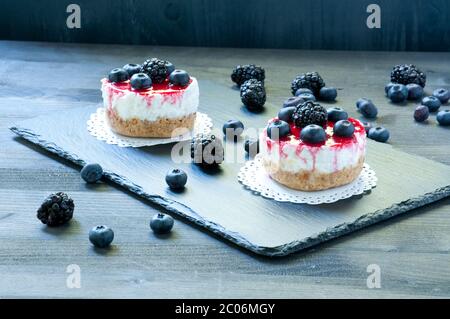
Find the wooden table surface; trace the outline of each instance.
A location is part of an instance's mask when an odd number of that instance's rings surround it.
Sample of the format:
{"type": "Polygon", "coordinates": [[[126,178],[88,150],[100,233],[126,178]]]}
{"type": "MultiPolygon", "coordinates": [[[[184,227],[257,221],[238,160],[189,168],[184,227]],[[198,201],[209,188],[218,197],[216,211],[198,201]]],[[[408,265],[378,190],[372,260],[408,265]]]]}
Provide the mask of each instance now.
{"type": "MultiPolygon", "coordinates": [[[[415,63],[428,73],[428,91],[441,86],[450,88],[450,53],[408,53],[223,49],[65,44],[2,41],[0,47],[0,297],[50,297],[203,298],[257,298],[366,297],[373,298],[450,297],[450,199],[443,200],[408,214],[288,257],[272,259],[251,254],[178,219],[173,232],[168,238],[155,237],[150,230],[142,232],[142,228],[157,210],[138,198],[108,183],[89,186],[82,181],[77,168],[16,137],[7,127],[20,120],[76,107],[95,105],[101,102],[98,80],[112,68],[130,62],[139,62],[148,56],[158,56],[172,61],[200,79],[230,84],[229,73],[234,65],[242,63],[257,63],[266,67],[268,100],[266,117],[275,112],[289,92],[290,81],[297,73],[318,70],[330,85],[340,88],[338,105],[345,107],[352,116],[358,116],[353,105],[357,98],[364,96],[372,98],[381,111],[377,121],[391,130],[391,144],[396,148],[450,165],[450,130],[437,126],[433,115],[428,124],[417,124],[412,119],[413,104],[402,106],[391,105],[384,96],[383,86],[393,65],[399,63],[415,63]],[[68,226],[48,229],[35,218],[36,211],[44,197],[55,191],[67,191],[76,201],[75,219],[68,226]],[[108,224],[115,230],[116,238],[111,250],[100,251],[93,248],[87,238],[87,231],[96,224],[108,224]],[[377,264],[381,271],[381,289],[369,289],[366,284],[367,266],[377,264]],[[79,265],[81,288],[67,288],[67,265],[79,265]]],[[[229,108],[240,108],[238,103],[229,108]]]]}

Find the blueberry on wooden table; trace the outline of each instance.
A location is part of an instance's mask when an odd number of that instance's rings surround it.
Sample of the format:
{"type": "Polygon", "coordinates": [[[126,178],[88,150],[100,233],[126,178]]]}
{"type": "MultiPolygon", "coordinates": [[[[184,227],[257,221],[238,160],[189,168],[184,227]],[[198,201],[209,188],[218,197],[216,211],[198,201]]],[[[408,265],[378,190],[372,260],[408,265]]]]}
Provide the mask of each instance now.
{"type": "Polygon", "coordinates": [[[402,84],[395,84],[389,89],[388,94],[388,98],[394,103],[401,103],[407,100],[408,96],[408,90],[406,86],[402,84]]]}
{"type": "Polygon", "coordinates": [[[386,83],[385,89],[385,93],[387,97],[388,95],[388,93],[390,89],[393,85],[394,85],[396,84],[391,82],[387,84],[386,83]]]}
{"type": "Polygon", "coordinates": [[[92,244],[96,247],[101,248],[105,248],[109,246],[112,242],[114,238],[114,233],[112,229],[107,226],[103,225],[98,225],[91,229],[89,233],[89,239],[92,244]]]}
{"type": "Polygon", "coordinates": [[[406,86],[408,91],[408,95],[407,99],[410,100],[414,100],[412,101],[418,100],[422,98],[424,94],[424,90],[421,86],[417,84],[412,83],[407,85],[406,86]]]}
{"type": "Polygon", "coordinates": [[[436,118],[438,122],[441,126],[450,126],[450,110],[443,110],[438,113],[436,118]]]}
{"type": "Polygon", "coordinates": [[[442,104],[446,104],[450,99],[450,91],[446,89],[441,88],[439,89],[438,89],[433,92],[433,96],[434,96],[439,99],[442,104]]]}
{"type": "Polygon", "coordinates": [[[414,112],[414,117],[415,121],[419,122],[423,122],[428,119],[429,115],[429,110],[427,106],[423,105],[418,105],[420,106],[417,106],[414,112]]]}
{"type": "Polygon", "coordinates": [[[374,127],[369,130],[368,137],[373,140],[384,143],[387,142],[390,136],[390,135],[389,131],[385,128],[380,126],[376,127],[374,127]]]}
{"type": "Polygon", "coordinates": [[[378,110],[377,108],[371,100],[366,99],[364,100],[359,100],[359,104],[357,104],[359,110],[362,115],[367,118],[370,119],[376,118],[378,114],[378,110]]]}
{"type": "Polygon", "coordinates": [[[181,189],[186,185],[188,176],[187,175],[183,170],[179,169],[173,169],[168,172],[167,173],[165,178],[166,182],[171,189],[181,189]]]}
{"type": "Polygon", "coordinates": [[[315,95],[308,93],[303,93],[299,95],[298,94],[297,98],[302,99],[305,101],[311,101],[315,102],[316,100],[316,99],[315,95]]]}
{"type": "Polygon", "coordinates": [[[227,139],[231,139],[239,137],[243,132],[244,130],[244,125],[240,120],[232,119],[224,123],[222,129],[223,133],[227,139]]]}
{"type": "Polygon", "coordinates": [[[96,163],[89,163],[84,166],[80,172],[82,179],[88,183],[95,183],[99,181],[102,178],[103,174],[103,170],[100,164],[96,163]]]}
{"type": "Polygon", "coordinates": [[[312,91],[313,90],[311,90],[307,88],[300,88],[295,92],[295,96],[298,96],[302,94],[307,93],[313,95],[314,95],[312,91]]]}
{"type": "Polygon", "coordinates": [[[429,110],[429,112],[437,112],[441,106],[442,104],[440,100],[437,97],[433,96],[428,96],[423,98],[421,104],[427,106],[429,110]]]}
{"type": "Polygon", "coordinates": [[[259,140],[247,139],[244,143],[244,148],[247,153],[252,157],[257,156],[255,155],[259,153],[259,140]]]}
{"type": "Polygon", "coordinates": [[[150,221],[150,227],[154,233],[159,234],[164,234],[169,233],[172,229],[174,224],[174,220],[171,216],[161,213],[157,213],[159,214],[154,215],[150,221]]]}
{"type": "Polygon", "coordinates": [[[289,98],[284,101],[282,107],[284,108],[291,107],[295,107],[299,105],[300,104],[304,103],[306,100],[298,96],[294,96],[289,98]]]}
{"type": "Polygon", "coordinates": [[[337,89],[333,87],[322,87],[319,92],[319,100],[324,101],[331,102],[336,100],[337,96],[337,89]]]}

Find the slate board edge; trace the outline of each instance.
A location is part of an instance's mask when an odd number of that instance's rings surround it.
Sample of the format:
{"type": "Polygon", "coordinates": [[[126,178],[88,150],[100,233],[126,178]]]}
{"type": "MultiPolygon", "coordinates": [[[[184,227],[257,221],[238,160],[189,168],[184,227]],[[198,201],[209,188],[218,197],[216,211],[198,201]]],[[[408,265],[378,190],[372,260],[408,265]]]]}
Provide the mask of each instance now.
{"type": "MultiPolygon", "coordinates": [[[[149,194],[143,191],[141,187],[133,183],[126,178],[117,174],[110,172],[104,172],[104,177],[113,182],[139,196],[144,198],[170,212],[178,215],[228,240],[257,254],[272,257],[282,257],[291,254],[344,235],[404,213],[416,208],[426,205],[444,198],[450,196],[450,185],[435,190],[418,197],[393,205],[388,208],[364,215],[350,223],[345,223],[328,229],[324,232],[309,237],[299,241],[294,241],[287,244],[275,247],[268,247],[258,246],[253,244],[239,234],[227,230],[220,225],[204,219],[190,208],[181,203],[165,198],[159,195],[149,194]]],[[[26,140],[46,150],[79,166],[84,166],[86,163],[76,155],[65,151],[54,143],[46,141],[40,138],[40,135],[35,133],[31,130],[17,126],[11,126],[10,130],[26,140]]]]}

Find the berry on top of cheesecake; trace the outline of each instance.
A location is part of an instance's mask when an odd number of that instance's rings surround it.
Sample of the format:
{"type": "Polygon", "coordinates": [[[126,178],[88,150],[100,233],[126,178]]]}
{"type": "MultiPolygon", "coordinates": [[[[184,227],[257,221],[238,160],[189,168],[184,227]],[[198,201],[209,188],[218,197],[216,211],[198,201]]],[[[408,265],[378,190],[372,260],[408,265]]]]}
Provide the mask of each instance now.
{"type": "Polygon", "coordinates": [[[366,139],[366,131],[361,122],[356,119],[350,118],[343,109],[334,107],[327,110],[319,104],[311,101],[307,101],[294,108],[289,107],[281,109],[277,118],[271,119],[267,127],[260,136],[260,151],[265,169],[273,179],[290,188],[307,191],[321,190],[342,185],[349,183],[358,177],[364,164],[366,139]]]}
{"type": "Polygon", "coordinates": [[[142,65],[136,64],[127,64],[122,68],[112,69],[107,78],[102,79],[102,93],[104,105],[107,110],[107,121],[113,131],[123,135],[135,137],[171,137],[175,129],[184,128],[191,130],[194,126],[199,100],[199,90],[197,80],[189,75],[186,71],[178,69],[170,62],[156,58],[146,59],[142,65]]]}

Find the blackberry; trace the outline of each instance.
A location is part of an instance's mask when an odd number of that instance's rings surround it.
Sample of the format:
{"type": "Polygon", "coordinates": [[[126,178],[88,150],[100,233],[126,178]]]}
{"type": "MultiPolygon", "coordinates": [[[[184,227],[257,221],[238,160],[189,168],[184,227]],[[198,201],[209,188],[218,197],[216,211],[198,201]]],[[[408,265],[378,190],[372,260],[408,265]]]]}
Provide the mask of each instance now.
{"type": "Polygon", "coordinates": [[[265,89],[263,83],[255,79],[250,79],[242,84],[240,90],[240,94],[242,103],[250,109],[258,109],[262,108],[266,101],[266,94],[265,89]]]}
{"type": "Polygon", "coordinates": [[[307,101],[297,106],[292,116],[292,118],[296,127],[301,128],[309,125],[314,124],[324,127],[327,122],[327,111],[324,107],[319,104],[312,101],[307,101]]]}
{"type": "Polygon", "coordinates": [[[325,83],[321,76],[320,76],[318,72],[309,72],[307,73],[301,74],[294,78],[291,85],[292,94],[295,95],[296,91],[301,88],[306,88],[311,90],[315,96],[319,96],[320,90],[323,87],[325,87],[325,83]]]}
{"type": "Polygon", "coordinates": [[[420,85],[421,87],[425,87],[426,81],[426,74],[424,73],[414,65],[410,64],[404,64],[400,65],[395,65],[391,73],[391,82],[396,83],[407,85],[412,83],[420,85]]]}
{"type": "Polygon", "coordinates": [[[147,60],[142,64],[141,73],[144,73],[148,75],[151,79],[153,83],[163,83],[169,74],[169,70],[168,65],[166,61],[155,58],[152,58],[147,60]]]}
{"type": "Polygon", "coordinates": [[[231,75],[231,80],[237,84],[239,86],[240,86],[246,81],[251,79],[255,79],[262,82],[265,80],[265,71],[262,67],[254,65],[255,64],[251,64],[249,65],[239,65],[234,68],[231,75]]]}
{"type": "Polygon", "coordinates": [[[59,192],[54,194],[49,195],[44,201],[40,207],[37,212],[37,218],[44,224],[51,226],[58,226],[64,224],[69,221],[73,217],[74,207],[74,203],[72,199],[66,194],[62,192],[59,192]]]}
{"type": "Polygon", "coordinates": [[[221,141],[214,136],[215,135],[197,134],[192,140],[190,145],[191,157],[195,164],[199,164],[206,167],[215,166],[222,163],[224,159],[224,149],[221,141]]]}

